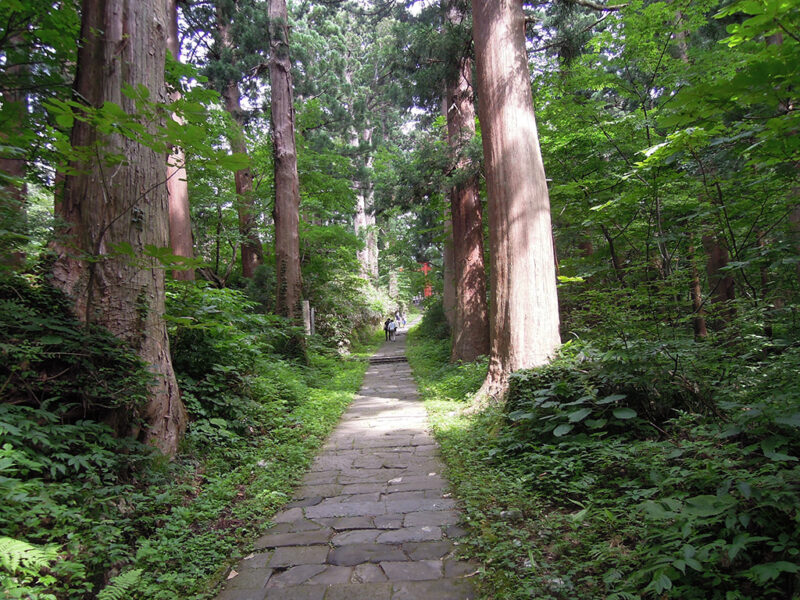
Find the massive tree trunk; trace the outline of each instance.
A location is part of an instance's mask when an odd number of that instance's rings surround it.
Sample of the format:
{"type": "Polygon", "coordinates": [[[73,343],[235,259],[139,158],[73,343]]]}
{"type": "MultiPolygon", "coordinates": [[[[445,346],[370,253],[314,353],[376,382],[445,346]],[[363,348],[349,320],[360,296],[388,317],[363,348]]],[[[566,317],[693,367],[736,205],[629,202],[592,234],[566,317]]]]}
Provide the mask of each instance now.
{"type": "MultiPolygon", "coordinates": [[[[454,273],[456,300],[452,330],[451,360],[468,362],[489,353],[489,327],[485,277],[482,214],[477,175],[471,175],[457,183],[449,192],[451,212],[454,273]]],[[[475,115],[472,82],[472,61],[468,56],[458,57],[458,69],[446,87],[446,117],[450,150],[456,158],[456,166],[463,170],[470,168],[470,161],[462,152],[475,133],[475,115]]],[[[447,10],[448,21],[455,26],[460,25],[464,16],[455,1],[451,0],[447,10]]]]}
{"type": "Polygon", "coordinates": [[[708,284],[711,290],[711,297],[719,315],[728,323],[735,315],[735,308],[733,304],[735,297],[735,282],[732,276],[724,270],[729,262],[729,253],[727,248],[720,240],[718,236],[705,234],[702,238],[702,244],[707,254],[707,261],[706,268],[708,279],[708,284]]]}
{"type": "Polygon", "coordinates": [[[356,212],[354,218],[354,232],[365,244],[364,248],[357,251],[356,255],[360,266],[360,273],[363,278],[369,279],[369,250],[366,243],[367,229],[366,200],[363,187],[366,183],[360,182],[361,186],[356,193],[356,212]]]}
{"type": "Polygon", "coordinates": [[[453,237],[452,222],[449,214],[445,217],[444,228],[443,255],[443,311],[449,326],[452,332],[455,322],[455,317],[457,301],[456,294],[455,269],[455,260],[453,248],[453,237]]]}
{"type": "Polygon", "coordinates": [[[370,192],[367,205],[366,220],[367,229],[366,242],[368,255],[367,257],[368,271],[373,282],[377,282],[379,277],[379,259],[378,236],[377,226],[372,197],[372,192],[370,192]]]}
{"type": "Polygon", "coordinates": [[[518,369],[541,365],[549,361],[560,344],[558,306],[548,193],[533,109],[524,33],[524,19],[521,2],[517,0],[473,0],[473,34],[476,53],[480,116],[488,192],[491,265],[490,302],[491,346],[489,371],[483,391],[491,396],[504,392],[509,374],[518,369]]]}
{"type": "MultiPolygon", "coordinates": [[[[379,276],[378,267],[378,258],[377,237],[375,229],[374,200],[374,190],[371,182],[366,178],[358,183],[356,213],[354,221],[354,231],[365,243],[364,249],[357,252],[357,256],[361,269],[361,275],[373,283],[377,282],[379,276]]],[[[373,128],[364,129],[363,136],[363,141],[369,144],[372,138],[373,128]]],[[[360,137],[354,133],[351,143],[354,149],[358,150],[360,146],[360,137]]],[[[373,158],[368,152],[365,162],[365,166],[368,172],[372,169],[373,158]]]]}
{"type": "MultiPolygon", "coordinates": [[[[378,261],[378,251],[376,225],[374,201],[374,190],[372,181],[368,181],[364,182],[365,186],[364,190],[365,212],[366,236],[366,263],[368,275],[373,282],[377,282],[379,276],[378,261]]],[[[365,164],[368,173],[372,173],[373,157],[370,148],[372,143],[373,127],[369,127],[364,130],[363,135],[363,139],[367,146],[367,156],[365,164]]]]}
{"type": "MultiPolygon", "coordinates": [[[[257,267],[263,264],[263,251],[261,241],[258,235],[255,211],[255,199],[253,191],[252,174],[249,167],[235,171],[234,175],[237,198],[237,207],[241,245],[242,272],[244,277],[251,278],[257,267]]],[[[241,96],[237,81],[229,81],[223,92],[226,109],[233,118],[235,129],[230,136],[229,141],[233,152],[246,155],[247,151],[243,130],[243,112],[241,108],[241,96]]],[[[222,12],[218,11],[218,21],[219,33],[224,47],[232,49],[234,45],[230,35],[230,27],[222,12]]]]}
{"type": "Polygon", "coordinates": [[[302,315],[300,306],[302,289],[299,242],[299,207],[300,203],[295,134],[295,115],[293,107],[293,88],[289,53],[287,8],[285,0],[269,0],[269,29],[270,51],[269,66],[272,102],[271,119],[273,138],[275,185],[275,206],[274,210],[276,269],[276,312],[291,319],[299,319],[302,315]]]}
{"type": "Polygon", "coordinates": [[[693,318],[693,326],[695,338],[698,339],[706,338],[708,334],[705,317],[704,302],[702,296],[702,291],[698,269],[696,264],[694,240],[692,236],[688,250],[688,259],[690,262],[691,279],[690,284],[690,292],[694,317],[693,318]]]}
{"type": "MultiPolygon", "coordinates": [[[[789,221],[792,234],[795,240],[795,247],[798,254],[800,255],[800,205],[796,205],[792,210],[789,216],[789,221]]],[[[799,283],[800,281],[800,262],[798,262],[796,266],[796,274],[799,283]]]]}
{"type": "MultiPolygon", "coordinates": [[[[183,150],[179,147],[173,147],[167,163],[167,184],[169,207],[169,220],[170,246],[174,255],[193,259],[193,243],[187,178],[185,167],[185,158],[183,150]]],[[[176,61],[180,61],[180,48],[178,28],[178,13],[176,0],[167,0],[168,5],[169,31],[167,38],[167,48],[176,61]]],[[[195,280],[195,274],[194,269],[173,270],[173,277],[178,280],[195,280]]],[[[174,102],[180,99],[181,95],[179,91],[172,91],[169,99],[174,102]]],[[[180,117],[173,113],[172,118],[179,124],[183,123],[180,117]]]]}
{"type": "MultiPolygon", "coordinates": [[[[23,78],[28,68],[22,64],[13,64],[16,59],[26,60],[22,56],[17,57],[18,48],[25,42],[21,34],[13,33],[7,41],[8,49],[4,77],[4,84],[0,92],[0,168],[4,181],[0,185],[0,198],[10,210],[8,215],[9,221],[3,225],[18,233],[23,233],[26,214],[27,187],[24,181],[27,168],[26,159],[18,154],[24,150],[19,146],[23,145],[18,136],[23,132],[27,117],[26,95],[22,90],[24,86],[23,78]]],[[[0,248],[0,263],[10,266],[20,266],[24,261],[24,253],[16,251],[12,248],[0,248]]]]}
{"type": "MultiPolygon", "coordinates": [[[[60,213],[67,223],[66,239],[53,269],[53,282],[74,300],[76,313],[81,322],[101,324],[128,343],[149,366],[154,378],[144,416],[148,426],[142,436],[168,454],[174,454],[187,422],[172,367],[164,314],[164,272],[153,260],[140,257],[146,245],[168,246],[168,208],[164,172],[165,156],[118,134],[102,135],[89,124],[76,120],[71,140],[74,147],[95,149],[100,157],[90,163],[72,165],[80,174],[67,177],[60,213]],[[135,261],[110,254],[115,244],[129,244],[140,258],[135,261]],[[108,161],[123,156],[126,162],[108,161]]],[[[122,93],[123,86],[145,86],[156,99],[164,93],[165,40],[168,26],[165,0],[83,0],[82,23],[75,88],[76,93],[93,108],[112,101],[131,114],[137,109],[134,102],[122,93]]],[[[119,412],[112,418],[120,431],[124,415],[119,412]]]]}

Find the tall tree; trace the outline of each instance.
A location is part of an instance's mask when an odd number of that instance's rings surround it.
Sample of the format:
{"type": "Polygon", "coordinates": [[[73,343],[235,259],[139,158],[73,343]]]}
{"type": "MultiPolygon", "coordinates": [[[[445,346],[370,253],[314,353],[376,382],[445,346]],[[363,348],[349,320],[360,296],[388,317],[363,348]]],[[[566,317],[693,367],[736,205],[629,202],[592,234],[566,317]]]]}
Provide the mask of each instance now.
{"type": "Polygon", "coordinates": [[[274,207],[276,278],[276,312],[291,319],[299,319],[302,313],[300,308],[302,289],[299,240],[299,207],[300,203],[295,134],[295,116],[293,102],[293,89],[289,48],[288,14],[285,0],[269,0],[269,38],[270,46],[269,67],[271,90],[271,117],[274,157],[275,203],[274,207]]]}
{"type": "MultiPolygon", "coordinates": [[[[25,218],[25,210],[27,187],[24,180],[26,173],[26,160],[22,153],[20,136],[23,131],[27,113],[26,98],[23,81],[27,70],[24,58],[20,57],[20,49],[24,41],[22,33],[18,31],[9,31],[5,51],[5,66],[3,80],[0,86],[0,198],[9,212],[6,228],[13,230],[21,229],[25,218]]],[[[0,264],[14,265],[23,262],[24,254],[18,251],[13,252],[8,248],[0,248],[0,264]]]]}
{"type": "MultiPolygon", "coordinates": [[[[191,224],[188,185],[185,166],[185,158],[183,150],[176,146],[172,150],[168,159],[167,170],[167,185],[169,205],[169,220],[170,244],[174,255],[189,258],[193,258],[193,242],[191,224]]],[[[180,43],[179,36],[177,0],[167,0],[168,6],[169,29],[167,39],[167,48],[175,61],[180,61],[180,43]]],[[[181,280],[195,280],[194,269],[173,270],[173,278],[181,280]]],[[[181,92],[173,89],[170,93],[170,100],[174,102],[181,98],[181,92]]],[[[178,124],[182,124],[182,119],[173,113],[172,117],[178,124]]]]}
{"type": "Polygon", "coordinates": [[[452,331],[456,324],[457,299],[455,257],[454,254],[453,226],[449,208],[445,208],[446,214],[444,222],[444,238],[442,244],[442,265],[443,287],[442,298],[444,315],[452,331]]]}
{"type": "MultiPolygon", "coordinates": [[[[103,325],[130,345],[149,366],[154,376],[144,416],[148,427],[142,436],[168,454],[174,454],[186,425],[186,415],[172,367],[164,317],[164,271],[151,259],[141,258],[146,246],[168,247],[168,208],[164,173],[165,156],[120,133],[103,133],[81,118],[73,126],[71,142],[74,148],[91,149],[72,165],[72,174],[67,178],[60,214],[68,226],[53,271],[53,282],[73,299],[77,316],[83,322],[103,325]],[[127,246],[139,255],[136,261],[110,254],[115,244],[127,246]]],[[[88,105],[88,111],[113,103],[129,114],[137,113],[135,101],[123,92],[123,88],[141,86],[157,99],[165,90],[164,67],[168,22],[165,0],[84,0],[75,86],[75,95],[88,105]]],[[[119,411],[114,417],[118,430],[128,426],[119,411]]]]}
{"type": "MultiPolygon", "coordinates": [[[[263,251],[261,241],[258,235],[255,216],[252,172],[249,167],[235,170],[234,176],[237,196],[237,205],[241,243],[242,273],[244,277],[252,277],[257,267],[263,263],[263,251]]],[[[247,150],[243,128],[244,122],[244,113],[241,106],[241,97],[238,78],[230,78],[222,84],[222,94],[224,98],[226,110],[230,113],[234,126],[229,139],[233,151],[240,154],[247,154],[247,150]]],[[[234,60],[235,43],[231,31],[231,16],[220,6],[217,11],[219,40],[223,51],[234,60]]],[[[236,13],[237,2],[233,2],[233,9],[236,13]]],[[[235,71],[229,70],[229,74],[235,71]]]]}
{"type": "Polygon", "coordinates": [[[559,319],[549,201],[533,108],[524,32],[525,21],[520,0],[472,0],[473,16],[473,33],[476,55],[480,114],[488,194],[491,266],[490,298],[491,346],[489,370],[483,392],[494,395],[504,392],[509,374],[517,369],[545,364],[560,345],[559,319]]]}
{"type": "MultiPolygon", "coordinates": [[[[489,353],[489,325],[485,278],[482,210],[477,173],[469,173],[471,165],[464,149],[475,134],[475,112],[473,100],[472,73],[472,62],[462,38],[462,52],[456,56],[456,63],[447,80],[445,98],[448,143],[456,161],[455,166],[459,169],[455,185],[449,193],[450,197],[456,303],[452,333],[451,361],[470,361],[489,353]]],[[[446,11],[447,22],[453,32],[458,32],[465,18],[466,8],[461,0],[448,0],[446,11]]]]}

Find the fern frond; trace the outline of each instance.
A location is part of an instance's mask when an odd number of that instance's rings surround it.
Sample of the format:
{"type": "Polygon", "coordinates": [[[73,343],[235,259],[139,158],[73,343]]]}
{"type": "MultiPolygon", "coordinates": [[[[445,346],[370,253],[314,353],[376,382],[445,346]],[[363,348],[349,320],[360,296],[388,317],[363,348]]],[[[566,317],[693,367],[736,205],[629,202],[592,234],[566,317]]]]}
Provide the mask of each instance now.
{"type": "Polygon", "coordinates": [[[26,571],[38,572],[47,566],[59,556],[56,545],[37,546],[24,541],[8,537],[0,536],[0,565],[8,572],[13,574],[18,572],[22,566],[26,571]]]}
{"type": "Polygon", "coordinates": [[[97,596],[97,600],[124,600],[127,592],[131,587],[137,583],[142,573],[142,569],[134,569],[120,574],[113,579],[97,596]]]}

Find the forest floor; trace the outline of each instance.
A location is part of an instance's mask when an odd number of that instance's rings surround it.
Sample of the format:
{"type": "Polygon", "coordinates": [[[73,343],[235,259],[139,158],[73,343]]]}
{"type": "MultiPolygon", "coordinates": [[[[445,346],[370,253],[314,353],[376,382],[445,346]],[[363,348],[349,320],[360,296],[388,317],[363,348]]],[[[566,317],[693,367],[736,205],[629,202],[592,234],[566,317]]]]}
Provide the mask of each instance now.
{"type": "Polygon", "coordinates": [[[293,496],[294,500],[271,520],[275,523],[255,544],[255,551],[243,559],[233,571],[217,600],[303,599],[308,600],[357,599],[383,600],[462,600],[475,596],[469,576],[477,571],[476,565],[454,558],[458,538],[463,535],[459,515],[443,475],[438,446],[429,432],[427,417],[405,357],[405,331],[400,331],[396,341],[386,342],[373,357],[361,389],[293,496]]]}

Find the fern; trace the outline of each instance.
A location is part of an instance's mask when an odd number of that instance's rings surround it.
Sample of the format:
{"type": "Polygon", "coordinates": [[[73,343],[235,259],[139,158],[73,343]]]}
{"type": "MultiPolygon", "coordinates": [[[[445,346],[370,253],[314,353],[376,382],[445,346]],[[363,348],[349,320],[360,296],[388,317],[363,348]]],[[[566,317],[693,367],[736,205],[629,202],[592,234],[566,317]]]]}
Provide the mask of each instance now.
{"type": "Polygon", "coordinates": [[[116,576],[97,596],[97,600],[122,600],[126,597],[126,593],[131,587],[137,583],[142,573],[142,569],[133,569],[116,576]]]}
{"type": "Polygon", "coordinates": [[[21,570],[26,575],[34,575],[46,567],[58,557],[57,547],[53,545],[45,546],[36,546],[27,542],[8,537],[0,536],[0,565],[9,573],[14,574],[21,570]]]}

